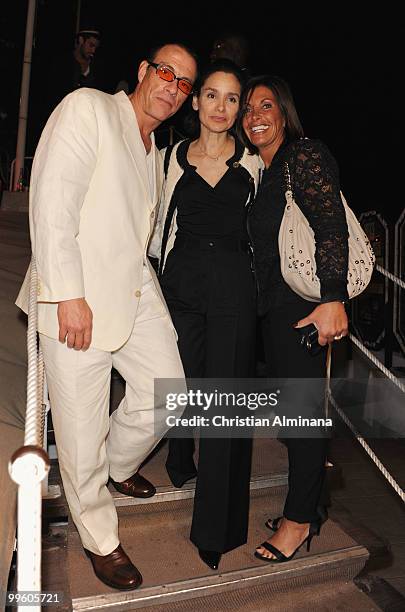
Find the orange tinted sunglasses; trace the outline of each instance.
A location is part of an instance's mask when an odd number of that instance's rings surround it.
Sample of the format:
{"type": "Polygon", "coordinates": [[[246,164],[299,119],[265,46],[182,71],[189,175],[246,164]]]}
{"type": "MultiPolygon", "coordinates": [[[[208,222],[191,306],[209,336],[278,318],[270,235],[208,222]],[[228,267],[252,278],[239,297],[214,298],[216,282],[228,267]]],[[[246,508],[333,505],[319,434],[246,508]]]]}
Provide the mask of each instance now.
{"type": "Polygon", "coordinates": [[[190,95],[193,91],[193,87],[192,83],[188,80],[182,77],[177,77],[173,71],[173,70],[168,67],[164,64],[160,63],[156,63],[148,61],[148,64],[156,69],[156,73],[158,77],[165,81],[170,82],[177,80],[177,86],[180,91],[186,95],[190,95]]]}

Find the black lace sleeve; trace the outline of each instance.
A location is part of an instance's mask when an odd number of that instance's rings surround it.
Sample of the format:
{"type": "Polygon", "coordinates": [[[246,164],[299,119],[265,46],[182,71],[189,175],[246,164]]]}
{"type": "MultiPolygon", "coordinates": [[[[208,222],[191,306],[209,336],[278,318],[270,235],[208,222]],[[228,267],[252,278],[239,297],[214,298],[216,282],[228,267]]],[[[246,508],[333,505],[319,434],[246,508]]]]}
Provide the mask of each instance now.
{"type": "Polygon", "coordinates": [[[315,255],[318,275],[321,287],[321,303],[339,300],[344,301],[348,299],[347,288],[348,248],[348,231],[344,209],[340,196],[339,175],[337,164],[327,147],[319,141],[307,139],[303,139],[292,144],[288,158],[295,201],[300,207],[307,219],[314,232],[316,245],[315,255]]]}

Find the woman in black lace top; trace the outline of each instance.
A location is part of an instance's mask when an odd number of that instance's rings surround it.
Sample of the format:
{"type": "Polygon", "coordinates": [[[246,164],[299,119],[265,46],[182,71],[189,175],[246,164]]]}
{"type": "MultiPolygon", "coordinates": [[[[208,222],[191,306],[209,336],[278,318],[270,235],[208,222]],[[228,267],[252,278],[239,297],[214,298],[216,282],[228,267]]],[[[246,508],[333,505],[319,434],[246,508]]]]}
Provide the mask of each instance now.
{"type": "MultiPolygon", "coordinates": [[[[251,79],[243,92],[241,103],[242,114],[239,124],[240,133],[253,154],[258,152],[266,166],[255,202],[248,216],[249,231],[254,250],[258,292],[259,312],[262,317],[263,342],[270,376],[277,378],[300,378],[321,379],[325,376],[326,348],[312,355],[300,346],[297,328],[313,323],[318,330],[319,344],[323,347],[347,334],[348,322],[343,302],[347,300],[348,233],[344,209],[340,196],[338,169],[335,161],[326,146],[319,141],[305,138],[288,86],[282,79],[265,75],[251,79]],[[280,267],[278,236],[286,202],[285,198],[286,184],[285,171],[287,161],[289,169],[294,197],[314,231],[316,246],[316,265],[321,288],[321,303],[316,306],[293,292],[283,279],[280,267]]],[[[275,532],[271,539],[259,546],[254,555],[266,561],[279,562],[289,560],[306,540],[308,545],[319,528],[319,503],[324,478],[327,442],[322,436],[312,439],[292,437],[286,440],[289,457],[289,489],[282,518],[267,521],[266,525],[275,532]]],[[[306,401],[300,396],[298,408],[306,401]]]]}

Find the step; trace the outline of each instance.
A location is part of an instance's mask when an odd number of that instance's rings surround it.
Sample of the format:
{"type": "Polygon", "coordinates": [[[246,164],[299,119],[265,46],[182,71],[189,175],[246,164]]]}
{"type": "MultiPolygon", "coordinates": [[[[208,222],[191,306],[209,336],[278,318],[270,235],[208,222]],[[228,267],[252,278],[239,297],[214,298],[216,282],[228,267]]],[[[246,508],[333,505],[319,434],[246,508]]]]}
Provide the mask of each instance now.
{"type": "MultiPolygon", "coordinates": [[[[195,490],[195,479],[189,481],[181,489],[177,489],[171,484],[165,468],[168,445],[163,443],[141,469],[141,474],[155,484],[157,492],[155,496],[149,499],[134,498],[118,493],[110,483],[109,488],[117,507],[138,505],[174,501],[193,497],[195,490]]],[[[251,491],[262,488],[284,487],[288,481],[288,461],[286,447],[276,439],[255,439],[253,444],[252,475],[250,486],[251,491]]],[[[66,500],[63,495],[56,500],[49,500],[44,506],[44,515],[50,518],[67,515],[68,511],[66,500]]],[[[339,468],[335,466],[327,470],[327,474],[330,488],[339,486],[340,480],[339,468]]],[[[63,488],[58,471],[57,462],[52,462],[50,482],[63,488]]]]}
{"type": "MultiPolygon", "coordinates": [[[[206,612],[210,611],[223,612],[276,612],[380,612],[385,608],[381,608],[351,582],[327,577],[325,581],[304,584],[285,582],[284,589],[274,588],[273,583],[266,583],[255,586],[250,585],[249,588],[241,588],[212,595],[160,605],[156,605],[131,609],[140,612],[206,612]]],[[[398,612],[404,608],[397,608],[398,612]]]]}
{"type": "Polygon", "coordinates": [[[152,503],[120,507],[120,540],[131,558],[139,566],[144,578],[143,587],[131,592],[121,592],[110,589],[95,577],[89,561],[85,556],[77,533],[71,529],[68,538],[68,567],[73,610],[96,610],[100,609],[131,610],[148,609],[158,606],[166,611],[168,605],[179,605],[186,600],[199,599],[212,596],[220,597],[231,591],[241,591],[245,589],[264,588],[273,592],[283,592],[293,587],[302,588],[309,585],[338,581],[349,582],[362,570],[368,558],[368,551],[344,533],[336,523],[329,521],[323,526],[321,537],[314,538],[310,553],[301,550],[291,562],[284,564],[268,564],[256,559],[252,553],[256,545],[265,538],[268,533],[264,527],[264,522],[268,516],[276,516],[281,512],[284,501],[285,491],[276,493],[277,488],[258,488],[252,492],[248,543],[223,556],[219,572],[211,572],[199,558],[195,548],[189,540],[192,505],[192,498],[186,498],[165,503],[152,503]]]}
{"type": "MultiPolygon", "coordinates": [[[[137,505],[170,501],[194,497],[195,480],[190,481],[180,489],[173,487],[166,472],[165,465],[169,445],[164,440],[140,469],[143,476],[149,480],[156,486],[157,494],[152,498],[145,500],[138,498],[132,498],[117,492],[112,485],[108,485],[116,506],[137,505]]],[[[285,445],[274,439],[255,439],[253,444],[251,489],[266,487],[283,486],[288,482],[288,459],[285,445]]],[[[68,508],[63,494],[58,500],[50,500],[44,504],[44,516],[56,517],[67,516],[68,508]]],[[[50,482],[54,485],[58,484],[63,489],[57,462],[53,460],[51,469],[50,482]]],[[[197,465],[198,457],[198,447],[195,458],[197,465]]]]}
{"type": "MultiPolygon", "coordinates": [[[[112,485],[108,485],[117,508],[129,506],[148,506],[152,504],[171,502],[193,498],[195,493],[195,486],[196,482],[194,478],[193,480],[185,484],[181,489],[177,489],[171,485],[167,486],[156,486],[156,493],[153,497],[144,499],[127,496],[120,493],[115,490],[112,485]]],[[[284,488],[288,482],[288,473],[282,473],[280,474],[273,474],[270,476],[258,476],[251,478],[250,485],[250,490],[255,491],[259,489],[267,489],[284,488]]]]}
{"type": "Polygon", "coordinates": [[[4,191],[0,200],[1,204],[1,212],[23,212],[27,213],[29,208],[29,195],[28,191],[18,192],[8,191],[4,191]]]}
{"type": "Polygon", "coordinates": [[[152,611],[163,612],[186,610],[192,611],[212,609],[259,610],[318,610],[368,612],[380,610],[350,582],[356,573],[360,571],[364,562],[360,551],[352,549],[350,557],[348,552],[336,553],[328,559],[320,557],[312,559],[310,568],[303,559],[288,570],[269,571],[243,570],[221,574],[216,579],[204,578],[173,583],[159,587],[142,588],[129,594],[98,595],[72,601],[72,610],[99,610],[103,609],[152,611]],[[279,605],[273,606],[256,607],[259,601],[262,604],[269,601],[279,605]],[[315,608],[316,603],[320,603],[323,607],[315,608]],[[329,602],[329,607],[325,608],[325,600],[329,602]],[[343,606],[342,596],[346,601],[346,606],[343,606]],[[237,608],[235,604],[235,599],[239,600],[237,608]]]}
{"type": "MultiPolygon", "coordinates": [[[[276,439],[270,439],[256,438],[253,442],[252,465],[252,478],[266,476],[276,474],[287,474],[288,470],[288,458],[286,446],[276,439]]],[[[141,467],[140,471],[142,475],[158,486],[170,486],[170,481],[165,468],[165,464],[168,450],[168,444],[164,441],[148,459],[144,466],[141,467]]],[[[195,456],[196,466],[198,461],[198,441],[195,456]]]]}
{"type": "MultiPolygon", "coordinates": [[[[241,586],[231,586],[231,591],[227,590],[211,594],[171,602],[163,601],[161,606],[157,603],[149,605],[138,602],[125,609],[149,612],[204,612],[211,609],[220,612],[232,610],[238,612],[281,611],[298,612],[310,611],[315,612],[354,612],[377,612],[381,610],[350,581],[331,575],[325,576],[320,574],[317,581],[315,576],[310,584],[297,580],[284,581],[284,584],[268,581],[256,586],[246,580],[241,582],[241,586]]],[[[66,566],[66,550],[61,539],[54,536],[46,542],[43,553],[45,564],[43,568],[48,579],[42,585],[44,591],[63,593],[63,603],[59,604],[58,610],[65,612],[72,610],[69,589],[63,570],[66,566]]],[[[98,609],[104,609],[104,596],[102,602],[98,602],[98,609]]]]}

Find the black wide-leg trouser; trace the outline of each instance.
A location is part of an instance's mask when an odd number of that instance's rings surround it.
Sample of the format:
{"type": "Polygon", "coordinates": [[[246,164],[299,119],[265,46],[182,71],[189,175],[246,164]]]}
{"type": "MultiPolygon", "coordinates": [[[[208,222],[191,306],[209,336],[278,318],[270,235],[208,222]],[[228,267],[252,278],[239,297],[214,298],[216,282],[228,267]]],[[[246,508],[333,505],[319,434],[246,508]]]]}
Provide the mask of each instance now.
{"type": "MultiPolygon", "coordinates": [[[[250,255],[229,242],[224,246],[217,240],[201,240],[196,248],[194,243],[177,241],[174,248],[169,254],[161,284],[178,336],[178,346],[187,378],[221,378],[250,377],[254,371],[256,311],[255,284],[251,268],[250,255]]],[[[199,548],[224,553],[245,543],[247,538],[252,442],[251,438],[237,438],[229,434],[222,438],[201,437],[199,441],[198,469],[190,540],[199,548]]],[[[167,469],[172,482],[177,486],[195,474],[194,454],[194,438],[170,438],[167,469]]]]}
{"type": "MultiPolygon", "coordinates": [[[[297,378],[324,379],[326,370],[326,349],[313,356],[300,346],[298,333],[292,325],[309,314],[317,304],[298,299],[293,303],[288,303],[278,308],[271,309],[262,320],[262,330],[264,350],[270,376],[276,378],[297,378]]],[[[289,487],[283,515],[288,519],[301,523],[316,521],[320,518],[317,511],[318,505],[327,505],[329,500],[325,479],[325,465],[328,441],[325,437],[312,438],[286,437],[284,441],[288,448],[289,468],[289,487]]],[[[300,396],[294,398],[297,403],[295,413],[299,415],[300,396]]],[[[321,394],[321,384],[317,386],[321,394]]]]}

